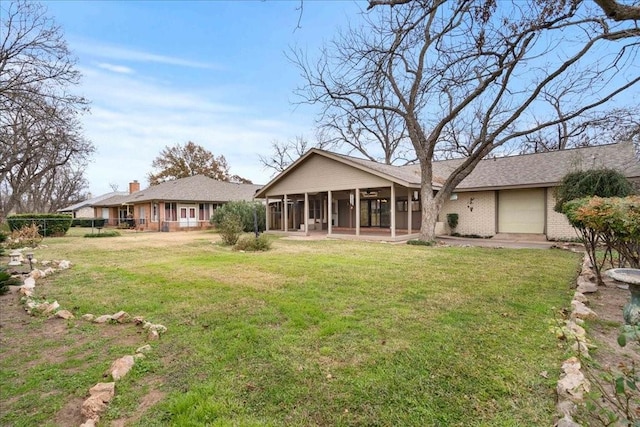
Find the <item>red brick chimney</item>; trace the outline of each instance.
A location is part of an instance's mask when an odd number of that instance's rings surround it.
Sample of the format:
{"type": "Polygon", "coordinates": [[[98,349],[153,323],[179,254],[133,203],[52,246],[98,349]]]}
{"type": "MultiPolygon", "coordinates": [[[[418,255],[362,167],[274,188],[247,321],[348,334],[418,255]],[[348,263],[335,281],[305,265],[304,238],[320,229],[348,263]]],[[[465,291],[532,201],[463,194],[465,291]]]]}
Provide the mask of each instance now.
{"type": "Polygon", "coordinates": [[[129,194],[131,194],[140,191],[140,184],[137,180],[133,180],[135,181],[129,183],[129,194]]]}

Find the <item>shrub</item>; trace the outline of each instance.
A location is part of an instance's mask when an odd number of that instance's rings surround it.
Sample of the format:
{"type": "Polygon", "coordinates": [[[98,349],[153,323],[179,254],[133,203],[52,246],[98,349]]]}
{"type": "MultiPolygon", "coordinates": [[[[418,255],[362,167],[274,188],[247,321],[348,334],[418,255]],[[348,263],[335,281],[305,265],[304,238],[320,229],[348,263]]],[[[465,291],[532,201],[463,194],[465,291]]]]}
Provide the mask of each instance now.
{"type": "Polygon", "coordinates": [[[224,216],[217,226],[223,243],[232,246],[236,244],[239,238],[243,231],[243,228],[241,219],[237,214],[231,213],[224,216]]]}
{"type": "Polygon", "coordinates": [[[224,218],[229,215],[236,215],[240,220],[243,232],[254,232],[254,211],[257,215],[258,229],[259,232],[265,231],[266,217],[264,205],[260,202],[235,201],[233,202],[229,202],[216,209],[213,214],[210,222],[219,228],[224,218]]]}
{"type": "Polygon", "coordinates": [[[628,263],[634,268],[640,268],[640,196],[630,196],[623,198],[615,197],[611,198],[589,197],[570,201],[564,204],[563,210],[570,224],[575,228],[582,239],[599,281],[602,284],[601,271],[608,259],[613,266],[613,249],[619,254],[619,262],[621,266],[628,263]],[[605,257],[599,260],[595,254],[600,244],[606,245],[605,257]]]}
{"type": "Polygon", "coordinates": [[[111,237],[116,237],[121,235],[119,232],[115,231],[104,231],[106,232],[98,233],[89,233],[84,235],[85,238],[92,238],[111,237]]]}
{"type": "Polygon", "coordinates": [[[40,235],[44,237],[55,236],[64,236],[71,226],[72,218],[70,215],[56,214],[44,214],[29,213],[25,214],[12,215],[6,218],[11,231],[17,231],[29,225],[36,224],[40,235]]]}
{"type": "Polygon", "coordinates": [[[447,219],[447,222],[451,230],[455,230],[458,224],[459,216],[457,213],[450,213],[446,215],[447,219]]]}
{"type": "Polygon", "coordinates": [[[633,194],[633,187],[629,180],[621,173],[615,170],[609,169],[595,169],[584,171],[577,171],[565,175],[560,184],[555,191],[556,203],[554,210],[563,214],[563,204],[569,201],[589,196],[610,197],[625,197],[633,194]]]}
{"type": "Polygon", "coordinates": [[[40,232],[39,228],[37,224],[33,223],[34,224],[27,225],[22,228],[18,230],[13,231],[7,240],[6,247],[13,249],[18,248],[26,246],[31,247],[37,247],[43,238],[40,232]]]}
{"type": "Polygon", "coordinates": [[[72,220],[72,227],[83,227],[87,228],[94,227],[104,227],[105,225],[106,219],[102,218],[76,218],[72,220]]]}
{"type": "Polygon", "coordinates": [[[260,234],[257,238],[253,235],[247,235],[240,237],[234,247],[234,249],[238,250],[247,251],[266,251],[270,249],[271,245],[271,240],[264,234],[260,234]]]}
{"type": "Polygon", "coordinates": [[[10,274],[6,272],[6,268],[4,266],[0,266],[0,295],[6,294],[9,290],[10,285],[16,286],[20,285],[20,281],[18,279],[12,278],[10,274]]]}

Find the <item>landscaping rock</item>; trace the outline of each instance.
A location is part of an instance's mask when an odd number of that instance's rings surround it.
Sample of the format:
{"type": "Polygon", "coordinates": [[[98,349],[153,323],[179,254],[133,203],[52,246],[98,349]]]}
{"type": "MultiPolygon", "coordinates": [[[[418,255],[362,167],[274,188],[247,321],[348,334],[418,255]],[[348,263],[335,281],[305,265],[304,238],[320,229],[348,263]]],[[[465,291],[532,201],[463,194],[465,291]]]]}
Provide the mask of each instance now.
{"type": "Polygon", "coordinates": [[[119,311],[111,316],[113,320],[117,321],[119,323],[125,323],[130,321],[131,316],[127,313],[124,311],[119,311]]]}
{"type": "Polygon", "coordinates": [[[69,269],[71,266],[71,262],[67,260],[63,260],[59,262],[58,267],[60,269],[69,269]]]}
{"type": "Polygon", "coordinates": [[[34,269],[29,273],[29,277],[34,278],[32,279],[37,280],[46,276],[46,274],[44,271],[36,269],[34,269]]]}
{"type": "Polygon", "coordinates": [[[137,325],[143,324],[144,322],[144,317],[142,316],[137,316],[133,317],[133,322],[137,325]]]}
{"type": "Polygon", "coordinates": [[[588,303],[588,299],[587,298],[583,293],[575,291],[577,292],[574,293],[573,300],[575,300],[586,304],[588,303]]]}
{"type": "Polygon", "coordinates": [[[575,422],[570,416],[566,415],[562,419],[558,420],[558,422],[554,425],[557,427],[582,427],[580,423],[575,422]]]}
{"type": "Polygon", "coordinates": [[[577,280],[577,291],[583,294],[589,293],[593,293],[597,292],[598,288],[597,284],[586,279],[582,276],[579,276],[577,280]]]}
{"type": "Polygon", "coordinates": [[[33,294],[33,288],[26,288],[21,286],[19,289],[19,294],[27,297],[31,297],[33,294]]]}
{"type": "Polygon", "coordinates": [[[26,279],[25,277],[22,287],[34,289],[32,288],[35,288],[36,281],[35,280],[33,277],[27,277],[26,279]]]}
{"type": "Polygon", "coordinates": [[[143,346],[142,346],[137,349],[136,348],[136,353],[146,353],[152,350],[152,349],[151,345],[147,344],[143,346]]]}
{"type": "Polygon", "coordinates": [[[155,330],[149,330],[148,336],[148,340],[152,341],[159,340],[160,337],[158,332],[155,330]]]}
{"type": "Polygon", "coordinates": [[[589,392],[590,388],[588,381],[580,370],[581,366],[580,362],[577,357],[574,356],[566,360],[562,365],[562,373],[557,385],[558,397],[568,399],[574,402],[579,403],[584,400],[584,395],[589,392]]]}
{"type": "Polygon", "coordinates": [[[112,316],[110,315],[101,315],[93,320],[94,323],[98,323],[103,324],[108,322],[112,320],[112,316]]]}
{"type": "Polygon", "coordinates": [[[89,321],[93,321],[95,318],[96,317],[92,314],[84,314],[82,317],[83,320],[89,321]]]}
{"type": "Polygon", "coordinates": [[[95,425],[100,416],[106,409],[108,404],[115,395],[115,382],[110,382],[108,383],[98,383],[89,390],[90,397],[83,402],[81,413],[87,421],[93,420],[95,425]]]}
{"type": "Polygon", "coordinates": [[[44,270],[45,275],[48,275],[46,276],[53,274],[55,271],[56,270],[50,267],[44,270]]]}
{"type": "Polygon", "coordinates": [[[584,303],[574,300],[571,303],[572,310],[571,314],[572,318],[589,319],[595,319],[598,317],[596,313],[585,305],[584,303]]]}
{"type": "Polygon", "coordinates": [[[108,373],[111,375],[114,380],[118,380],[125,376],[130,370],[134,365],[135,361],[133,356],[128,355],[114,361],[110,368],[108,373]]]}
{"type": "Polygon", "coordinates": [[[81,427],[95,427],[96,425],[96,421],[92,420],[94,419],[90,419],[84,422],[84,423],[79,426],[81,427]]]}
{"type": "MultiPolygon", "coordinates": [[[[47,315],[48,314],[53,314],[56,310],[60,308],[59,302],[55,301],[52,303],[48,304],[47,308],[41,309],[43,313],[43,314],[47,315]]],[[[43,303],[43,305],[47,305],[47,303],[43,303]]]]}
{"type": "Polygon", "coordinates": [[[55,313],[56,317],[58,317],[67,320],[75,318],[75,317],[70,311],[66,310],[61,310],[55,313]]]}

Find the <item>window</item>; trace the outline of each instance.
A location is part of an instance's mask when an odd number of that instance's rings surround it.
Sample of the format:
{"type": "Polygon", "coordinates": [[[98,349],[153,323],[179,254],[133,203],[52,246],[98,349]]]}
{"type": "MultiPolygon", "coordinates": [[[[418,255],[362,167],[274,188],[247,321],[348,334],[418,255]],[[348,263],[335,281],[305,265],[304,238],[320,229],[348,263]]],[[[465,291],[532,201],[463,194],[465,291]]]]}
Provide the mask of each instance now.
{"type": "Polygon", "coordinates": [[[165,221],[177,221],[177,206],[175,202],[171,203],[169,203],[165,202],[165,221]]]}
{"type": "Polygon", "coordinates": [[[140,206],[139,209],[139,224],[145,224],[146,222],[146,207],[144,206],[140,206]]]}
{"type": "Polygon", "coordinates": [[[413,201],[411,202],[412,210],[413,212],[420,211],[421,209],[420,205],[420,201],[418,199],[417,201],[413,201]]]}
{"type": "Polygon", "coordinates": [[[408,208],[408,204],[407,200],[400,200],[396,201],[396,211],[399,212],[406,212],[408,208]]]}
{"type": "Polygon", "coordinates": [[[200,203],[199,206],[199,215],[198,219],[201,221],[208,221],[210,218],[210,209],[209,211],[210,205],[207,203],[200,203]]]}
{"type": "Polygon", "coordinates": [[[157,203],[153,203],[152,208],[152,220],[153,222],[157,222],[158,220],[158,205],[157,203]]]}

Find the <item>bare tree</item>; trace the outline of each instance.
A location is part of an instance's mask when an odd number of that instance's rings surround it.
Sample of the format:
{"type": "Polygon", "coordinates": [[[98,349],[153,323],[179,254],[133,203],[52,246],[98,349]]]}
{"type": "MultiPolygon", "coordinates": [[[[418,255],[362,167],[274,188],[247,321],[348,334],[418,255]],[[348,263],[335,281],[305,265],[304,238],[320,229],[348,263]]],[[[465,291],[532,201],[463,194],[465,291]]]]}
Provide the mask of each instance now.
{"type": "MultiPolygon", "coordinates": [[[[640,118],[637,113],[640,109],[640,105],[601,111],[592,111],[573,120],[562,121],[556,125],[525,136],[524,139],[525,143],[520,148],[520,153],[542,152],[560,150],[571,148],[582,147],[619,142],[634,142],[637,146],[640,142],[640,118]]],[[[559,109],[559,102],[552,104],[560,119],[563,112],[559,109]]]]}
{"type": "Polygon", "coordinates": [[[75,60],[69,51],[60,28],[46,13],[46,9],[38,3],[20,0],[0,3],[0,16],[2,28],[0,35],[0,221],[11,211],[19,212],[30,209],[45,211],[52,209],[55,199],[64,203],[59,187],[52,187],[51,183],[76,182],[76,191],[81,191],[87,182],[76,176],[94,151],[93,145],[82,137],[78,115],[88,110],[86,100],[72,93],[72,88],[80,82],[80,74],[75,67],[75,60]],[[65,173],[70,173],[66,178],[61,176],[65,173]]]}
{"type": "MultiPolygon", "coordinates": [[[[607,17],[617,21],[626,21],[624,20],[635,21],[640,20],[640,6],[637,1],[633,4],[622,4],[621,2],[614,0],[593,0],[600,7],[607,17]]],[[[414,1],[420,1],[418,0],[369,0],[369,10],[377,6],[394,6],[407,4],[414,1]]],[[[582,0],[572,0],[575,6],[582,0]]],[[[549,4],[550,3],[556,0],[548,0],[549,4]]]]}
{"type": "Polygon", "coordinates": [[[148,177],[150,185],[155,185],[159,183],[195,175],[204,175],[220,181],[228,181],[250,183],[250,181],[236,175],[230,175],[229,168],[225,157],[221,155],[217,157],[203,147],[190,141],[183,145],[178,144],[171,147],[166,146],[152,162],[152,167],[159,171],[156,173],[150,173],[148,177]]]}
{"type": "Polygon", "coordinates": [[[616,23],[602,17],[601,10],[595,5],[577,2],[416,0],[407,2],[400,1],[392,8],[374,8],[365,16],[366,26],[341,35],[313,63],[300,54],[296,62],[306,83],[297,91],[305,102],[320,103],[328,109],[349,105],[350,110],[378,114],[383,111],[401,117],[421,167],[422,220],[420,239],[433,240],[438,213],[444,202],[460,182],[469,175],[479,161],[498,147],[520,145],[526,136],[596,110],[640,81],[638,70],[634,65],[639,45],[640,29],[627,21],[616,23]],[[433,159],[440,150],[462,154],[465,158],[437,190],[433,187],[433,159]],[[563,98],[561,119],[546,103],[545,96],[570,90],[573,96],[563,98]],[[388,87],[392,96],[379,103],[375,95],[382,87],[388,87]]]}
{"type": "Polygon", "coordinates": [[[274,140],[271,143],[271,152],[268,156],[259,155],[259,162],[263,165],[263,169],[272,170],[272,176],[285,170],[290,164],[294,162],[306,152],[310,147],[307,139],[302,136],[296,136],[296,137],[285,142],[274,140]]]}

